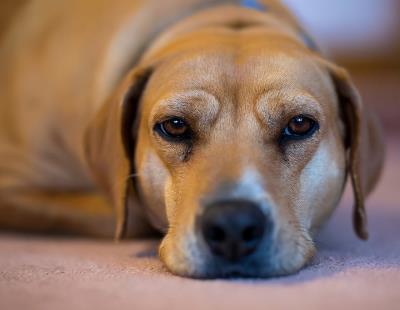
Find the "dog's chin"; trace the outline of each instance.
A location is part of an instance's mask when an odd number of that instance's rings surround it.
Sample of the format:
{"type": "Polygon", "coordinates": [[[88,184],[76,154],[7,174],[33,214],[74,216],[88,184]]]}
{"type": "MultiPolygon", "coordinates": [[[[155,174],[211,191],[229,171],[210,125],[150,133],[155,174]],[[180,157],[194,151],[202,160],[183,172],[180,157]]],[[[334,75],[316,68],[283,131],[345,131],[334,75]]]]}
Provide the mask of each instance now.
{"type": "Polygon", "coordinates": [[[167,235],[162,242],[159,250],[160,258],[171,273],[180,276],[200,279],[231,278],[251,278],[255,279],[260,278],[264,279],[268,278],[286,276],[294,274],[301,270],[311,259],[315,253],[315,249],[312,243],[295,242],[296,246],[291,245],[278,247],[274,250],[259,251],[237,262],[228,262],[221,258],[211,255],[207,250],[203,250],[196,244],[189,245],[178,241],[167,235]],[[302,244],[301,248],[298,244],[302,244]]]}

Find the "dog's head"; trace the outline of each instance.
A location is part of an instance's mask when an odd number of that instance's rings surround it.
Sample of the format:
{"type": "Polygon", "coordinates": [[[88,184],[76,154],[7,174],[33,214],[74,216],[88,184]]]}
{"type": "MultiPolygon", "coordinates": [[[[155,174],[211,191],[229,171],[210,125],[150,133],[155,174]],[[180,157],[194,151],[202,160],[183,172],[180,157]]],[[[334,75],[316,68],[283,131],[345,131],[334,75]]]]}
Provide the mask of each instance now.
{"type": "Polygon", "coordinates": [[[381,160],[379,140],[374,126],[346,72],[342,69],[326,61],[305,46],[297,36],[280,27],[273,28],[258,24],[238,23],[203,27],[187,32],[184,25],[161,38],[122,84],[119,90],[91,127],[89,133],[89,154],[92,165],[113,198],[118,221],[117,234],[121,235],[127,222],[126,185],[133,184],[140,201],[153,225],[166,233],[160,248],[160,256],[170,270],[177,274],[198,277],[212,277],[236,274],[244,276],[272,276],[294,272],[303,266],[314,253],[312,235],[330,214],[342,195],[348,170],[351,175],[355,198],[355,229],[360,238],[367,238],[363,198],[373,186],[379,172],[381,160]]]}

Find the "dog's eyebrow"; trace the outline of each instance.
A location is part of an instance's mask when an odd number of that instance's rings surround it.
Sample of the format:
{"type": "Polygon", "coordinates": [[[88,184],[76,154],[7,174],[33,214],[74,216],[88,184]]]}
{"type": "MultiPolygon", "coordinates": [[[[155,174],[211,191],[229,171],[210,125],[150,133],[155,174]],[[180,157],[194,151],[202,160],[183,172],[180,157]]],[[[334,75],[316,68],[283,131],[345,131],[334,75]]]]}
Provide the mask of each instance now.
{"type": "Polygon", "coordinates": [[[286,92],[282,90],[274,90],[263,93],[259,98],[256,105],[256,109],[257,113],[261,120],[265,120],[278,115],[287,114],[294,114],[298,113],[300,114],[304,113],[311,114],[321,115],[322,111],[318,100],[311,94],[304,92],[300,94],[295,92],[294,93],[286,92]]]}
{"type": "Polygon", "coordinates": [[[220,109],[220,104],[216,96],[203,90],[191,90],[191,91],[180,93],[175,93],[161,99],[154,107],[151,114],[153,119],[165,116],[180,116],[184,117],[190,115],[196,117],[201,122],[209,122],[213,120],[218,116],[220,109]]]}

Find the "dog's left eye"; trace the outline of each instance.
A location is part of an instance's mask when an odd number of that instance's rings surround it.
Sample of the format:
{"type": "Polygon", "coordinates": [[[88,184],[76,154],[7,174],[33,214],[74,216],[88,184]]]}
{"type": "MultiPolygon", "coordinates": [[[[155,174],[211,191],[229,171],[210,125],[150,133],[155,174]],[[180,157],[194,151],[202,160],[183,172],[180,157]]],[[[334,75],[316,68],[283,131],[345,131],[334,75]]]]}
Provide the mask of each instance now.
{"type": "Polygon", "coordinates": [[[284,138],[295,139],[304,139],[310,137],[319,127],[318,123],[314,120],[309,117],[303,115],[299,115],[294,117],[293,117],[288,124],[283,133],[284,138]]]}
{"type": "Polygon", "coordinates": [[[164,138],[171,140],[185,140],[190,139],[191,135],[191,131],[189,126],[185,120],[181,118],[177,117],[173,117],[171,118],[166,120],[162,122],[156,124],[155,128],[156,132],[164,138]]]}

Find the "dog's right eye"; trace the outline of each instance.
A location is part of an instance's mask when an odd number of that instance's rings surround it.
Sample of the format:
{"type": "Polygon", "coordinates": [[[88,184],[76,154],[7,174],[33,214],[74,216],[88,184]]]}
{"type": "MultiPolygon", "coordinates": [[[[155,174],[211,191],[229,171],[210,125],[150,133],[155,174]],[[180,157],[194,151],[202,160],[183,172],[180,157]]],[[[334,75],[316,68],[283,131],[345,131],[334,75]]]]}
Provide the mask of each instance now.
{"type": "Polygon", "coordinates": [[[177,117],[172,117],[155,125],[155,130],[159,135],[165,139],[177,141],[188,140],[191,138],[191,131],[190,127],[184,119],[177,117]]]}

